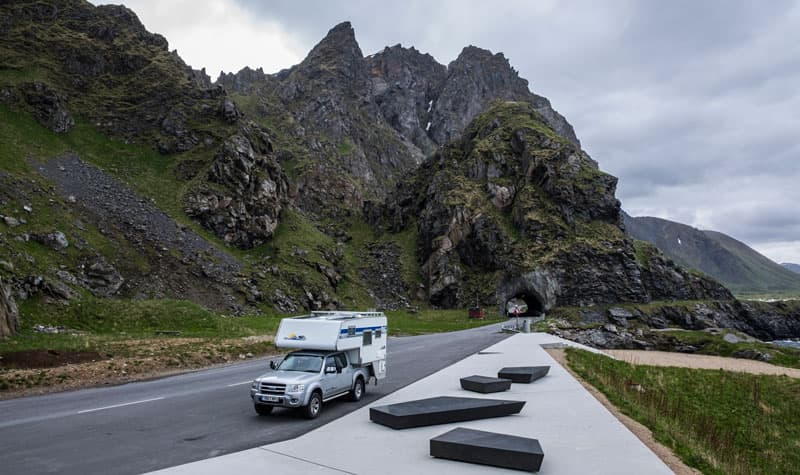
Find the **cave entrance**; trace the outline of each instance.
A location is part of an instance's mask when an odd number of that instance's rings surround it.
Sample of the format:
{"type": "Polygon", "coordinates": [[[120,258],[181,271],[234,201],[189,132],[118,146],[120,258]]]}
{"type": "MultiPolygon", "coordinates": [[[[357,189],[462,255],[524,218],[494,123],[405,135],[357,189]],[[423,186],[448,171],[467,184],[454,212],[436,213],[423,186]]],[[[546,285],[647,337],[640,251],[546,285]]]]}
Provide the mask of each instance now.
{"type": "Polygon", "coordinates": [[[517,316],[522,317],[538,317],[543,314],[544,310],[543,304],[537,296],[527,293],[518,293],[506,302],[506,312],[509,317],[517,316]],[[518,313],[518,315],[515,314],[515,309],[518,313]]]}

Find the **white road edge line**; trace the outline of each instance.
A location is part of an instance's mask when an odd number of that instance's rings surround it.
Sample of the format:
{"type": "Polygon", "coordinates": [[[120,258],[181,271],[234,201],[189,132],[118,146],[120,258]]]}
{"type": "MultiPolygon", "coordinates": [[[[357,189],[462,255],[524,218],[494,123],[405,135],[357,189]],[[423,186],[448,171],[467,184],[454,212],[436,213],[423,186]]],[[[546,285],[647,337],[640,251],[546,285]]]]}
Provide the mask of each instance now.
{"type": "Polygon", "coordinates": [[[119,404],[102,407],[78,411],[77,414],[81,414],[93,412],[125,406],[151,402],[164,399],[164,397],[159,397],[143,400],[131,402],[119,404]]]}
{"type": "Polygon", "coordinates": [[[229,384],[225,387],[231,387],[243,385],[252,383],[252,379],[247,381],[237,383],[229,384]]]}

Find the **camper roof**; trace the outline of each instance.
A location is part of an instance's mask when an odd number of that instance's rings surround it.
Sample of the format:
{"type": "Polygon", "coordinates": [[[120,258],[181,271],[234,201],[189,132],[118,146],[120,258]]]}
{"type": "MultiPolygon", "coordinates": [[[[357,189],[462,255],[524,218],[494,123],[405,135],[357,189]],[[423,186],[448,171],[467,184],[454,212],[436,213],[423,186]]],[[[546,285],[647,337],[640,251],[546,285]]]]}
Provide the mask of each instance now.
{"type": "Polygon", "coordinates": [[[344,320],[374,317],[384,317],[385,315],[381,312],[374,312],[368,311],[364,312],[350,311],[312,311],[313,314],[296,317],[293,318],[304,319],[335,320],[344,320]]]}

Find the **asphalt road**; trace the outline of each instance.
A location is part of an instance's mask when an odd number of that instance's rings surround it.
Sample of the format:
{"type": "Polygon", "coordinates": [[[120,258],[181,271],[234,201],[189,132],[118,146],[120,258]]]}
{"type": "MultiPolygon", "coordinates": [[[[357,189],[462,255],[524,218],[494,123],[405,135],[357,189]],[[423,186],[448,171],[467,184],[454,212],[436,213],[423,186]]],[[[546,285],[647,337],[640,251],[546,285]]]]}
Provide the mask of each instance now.
{"type": "Polygon", "coordinates": [[[507,335],[498,333],[499,324],[458,332],[410,337],[390,338],[388,345],[387,378],[375,386],[369,384],[365,397],[358,403],[338,399],[325,404],[322,414],[314,421],[304,419],[299,411],[276,409],[271,416],[260,417],[255,414],[249,396],[249,383],[269,368],[267,358],[145,382],[10,400],[0,402],[0,474],[136,474],[238,451],[297,437],[502,340],[507,335]]]}

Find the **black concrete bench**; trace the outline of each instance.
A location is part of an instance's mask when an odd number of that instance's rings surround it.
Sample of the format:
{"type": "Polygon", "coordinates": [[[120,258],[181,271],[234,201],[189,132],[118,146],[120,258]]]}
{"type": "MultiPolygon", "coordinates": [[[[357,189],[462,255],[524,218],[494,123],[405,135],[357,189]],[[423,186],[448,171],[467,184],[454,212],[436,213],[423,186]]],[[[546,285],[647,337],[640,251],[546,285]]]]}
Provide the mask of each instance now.
{"type": "Polygon", "coordinates": [[[525,404],[525,401],[517,401],[442,396],[431,398],[411,401],[370,408],[370,421],[395,429],[401,429],[465,421],[505,416],[519,413],[525,404]]]}
{"type": "Polygon", "coordinates": [[[477,375],[473,375],[468,377],[462,378],[460,380],[461,387],[466,390],[481,393],[491,393],[504,391],[510,388],[512,381],[508,379],[497,378],[477,375]]]}
{"type": "Polygon", "coordinates": [[[540,443],[535,439],[463,428],[459,427],[430,440],[430,455],[439,458],[534,472],[540,469],[544,455],[540,443]]]}
{"type": "Polygon", "coordinates": [[[544,377],[549,372],[550,366],[531,366],[529,367],[510,367],[502,368],[498,373],[498,378],[510,379],[514,383],[530,383],[544,377]]]}

